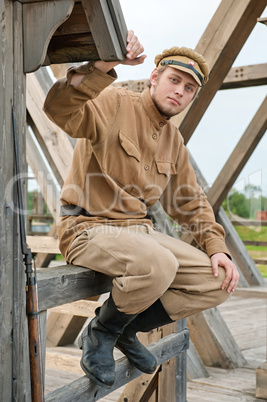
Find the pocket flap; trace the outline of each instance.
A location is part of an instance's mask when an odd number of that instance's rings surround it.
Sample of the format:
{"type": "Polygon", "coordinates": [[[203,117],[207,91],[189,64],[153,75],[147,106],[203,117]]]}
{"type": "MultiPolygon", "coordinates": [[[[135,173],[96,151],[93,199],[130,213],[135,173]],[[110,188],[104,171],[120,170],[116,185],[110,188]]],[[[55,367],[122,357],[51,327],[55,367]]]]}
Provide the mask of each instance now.
{"type": "Polygon", "coordinates": [[[140,163],[141,156],[139,151],[135,144],[127,137],[120,131],[119,133],[119,137],[120,143],[122,147],[128,155],[133,157],[139,161],[140,163]]]}
{"type": "Polygon", "coordinates": [[[174,164],[170,162],[156,162],[157,169],[159,174],[165,174],[168,178],[171,174],[175,174],[176,172],[174,164]]]}

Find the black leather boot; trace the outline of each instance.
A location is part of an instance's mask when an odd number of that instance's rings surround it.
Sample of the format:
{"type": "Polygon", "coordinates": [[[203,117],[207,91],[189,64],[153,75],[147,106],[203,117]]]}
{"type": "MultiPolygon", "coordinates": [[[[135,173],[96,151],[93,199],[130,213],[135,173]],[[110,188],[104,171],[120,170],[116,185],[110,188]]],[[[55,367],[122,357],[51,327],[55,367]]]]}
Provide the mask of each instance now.
{"type": "Polygon", "coordinates": [[[129,324],[136,316],[136,314],[129,315],[118,311],[118,310],[111,296],[110,296],[98,310],[98,314],[84,330],[78,342],[79,347],[84,351],[80,363],[83,370],[87,376],[99,385],[103,386],[108,388],[112,386],[115,380],[115,363],[113,355],[113,350],[118,338],[122,333],[125,326],[129,324]]]}
{"type": "Polygon", "coordinates": [[[154,372],[157,366],[157,360],[138,339],[136,335],[137,332],[147,332],[153,329],[173,322],[173,320],[169,317],[160,300],[159,299],[146,310],[138,315],[131,323],[126,326],[122,334],[117,338],[116,347],[125,354],[131,363],[141,371],[150,374],[154,372]]]}

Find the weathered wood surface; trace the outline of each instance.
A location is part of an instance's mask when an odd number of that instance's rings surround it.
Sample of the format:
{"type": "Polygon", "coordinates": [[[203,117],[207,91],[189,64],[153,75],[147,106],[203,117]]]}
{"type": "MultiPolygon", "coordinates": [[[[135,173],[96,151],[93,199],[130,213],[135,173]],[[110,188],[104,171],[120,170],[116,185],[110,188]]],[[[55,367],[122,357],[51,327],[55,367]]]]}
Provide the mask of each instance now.
{"type": "Polygon", "coordinates": [[[198,96],[191,105],[183,112],[172,119],[175,125],[180,128],[185,140],[185,144],[187,144],[209,105],[216,93],[220,88],[236,57],[246,41],[252,30],[257,22],[257,18],[261,15],[266,6],[266,0],[259,0],[256,2],[253,0],[222,0],[218,8],[198,43],[195,50],[204,56],[211,69],[210,80],[201,90],[198,96]]]}
{"type": "MultiPolygon", "coordinates": [[[[72,402],[74,399],[81,402],[86,401],[88,402],[97,400],[125,384],[141,375],[141,372],[132,366],[127,359],[124,357],[117,361],[116,368],[116,381],[110,390],[99,386],[95,384],[85,376],[64,387],[49,394],[45,398],[46,402],[50,401],[61,400],[65,402],[72,402]]],[[[161,364],[175,356],[182,351],[187,349],[189,340],[189,333],[187,329],[178,333],[169,335],[157,342],[148,346],[148,348],[155,356],[159,364],[161,364]]]]}
{"type": "MultiPolygon", "coordinates": [[[[220,90],[226,89],[241,88],[245,87],[262,85],[266,85],[267,81],[267,64],[263,62],[263,64],[234,67],[231,68],[224,80],[220,88],[220,90]]],[[[148,87],[150,80],[146,79],[140,80],[130,80],[126,81],[116,82],[112,85],[121,87],[137,92],[142,92],[148,87]]]]}
{"type": "Polygon", "coordinates": [[[50,236],[27,236],[27,243],[28,245],[31,249],[32,253],[48,253],[48,252],[52,254],[60,254],[58,242],[58,239],[54,237],[50,236]]]}
{"type": "Polygon", "coordinates": [[[226,89],[241,88],[253,86],[263,85],[267,85],[267,63],[262,63],[264,64],[248,65],[249,66],[232,67],[225,78],[220,88],[222,90],[226,89]]]}
{"type": "Polygon", "coordinates": [[[44,63],[49,42],[53,34],[59,25],[63,23],[70,15],[74,5],[74,0],[61,0],[59,1],[48,1],[29,3],[23,4],[23,33],[24,41],[23,45],[24,53],[24,71],[28,73],[36,70],[44,63]]]}
{"type": "MultiPolygon", "coordinates": [[[[240,277],[239,284],[245,287],[259,285],[263,285],[264,283],[262,276],[248,252],[242,241],[237,233],[234,228],[222,207],[220,207],[217,213],[216,218],[219,223],[224,227],[225,231],[225,238],[226,244],[233,258],[239,269],[240,277]]],[[[197,181],[206,193],[208,190],[208,185],[205,179],[197,165],[192,155],[190,153],[190,162],[193,167],[197,177],[197,181]]]]}
{"type": "MultiPolygon", "coordinates": [[[[22,39],[23,35],[22,28],[22,7],[20,3],[3,0],[0,4],[0,25],[1,35],[0,58],[0,141],[0,158],[1,162],[0,183],[0,197],[1,201],[0,218],[0,351],[0,401],[30,400],[29,362],[26,313],[25,304],[25,275],[21,252],[18,224],[16,186],[14,166],[14,156],[12,118],[12,105],[14,105],[14,114],[16,125],[19,131],[17,135],[20,154],[20,166],[21,172],[26,173],[25,146],[25,99],[22,95],[25,91],[25,78],[23,71],[22,39]]],[[[24,200],[26,192],[25,182],[22,183],[24,200]]]]}
{"type": "Polygon", "coordinates": [[[45,98],[45,94],[34,73],[27,75],[27,99],[26,97],[27,109],[31,118],[32,119],[28,119],[30,124],[50,166],[59,184],[62,186],[70,168],[73,154],[73,148],[70,141],[66,140],[67,136],[65,133],[54,124],[48,118],[42,110],[45,98]]]}
{"type": "Polygon", "coordinates": [[[28,127],[26,133],[26,156],[27,162],[30,167],[39,186],[42,195],[55,221],[59,218],[59,203],[60,193],[56,183],[51,174],[44,160],[42,155],[33,138],[33,136],[28,127]]]}
{"type": "Polygon", "coordinates": [[[259,398],[267,399],[267,362],[264,362],[256,371],[256,397],[259,398]]]}
{"type": "Polygon", "coordinates": [[[218,308],[213,308],[192,316],[188,318],[188,326],[190,330],[190,336],[203,362],[207,366],[227,368],[227,369],[231,368],[241,367],[245,365],[246,361],[243,355],[233,337],[221,315],[218,308]]]}
{"type": "Polygon", "coordinates": [[[267,96],[265,98],[249,125],[230,156],[211,187],[207,193],[207,197],[213,208],[215,213],[217,212],[246,163],[266,131],[267,127],[267,96]]]}
{"type": "Polygon", "coordinates": [[[39,300],[39,310],[46,310],[52,307],[95,296],[105,293],[111,290],[112,279],[102,274],[93,271],[87,268],[69,265],[62,265],[62,266],[50,268],[37,269],[37,277],[39,300]]]}
{"type": "Polygon", "coordinates": [[[81,0],[96,46],[100,59],[105,61],[122,60],[125,58],[127,52],[126,47],[127,29],[119,2],[118,0],[111,0],[107,2],[95,0],[90,0],[90,4],[87,0],[81,0]],[[98,29],[101,25],[101,30],[98,29]]]}
{"type": "MultiPolygon", "coordinates": [[[[229,370],[224,369],[207,367],[206,370],[210,377],[203,376],[202,378],[197,377],[191,381],[189,377],[187,384],[187,402],[203,401],[208,402],[220,401],[230,402],[234,401],[259,402],[262,400],[255,398],[256,383],[256,369],[260,367],[265,360],[266,356],[266,302],[259,297],[247,297],[247,294],[239,296],[237,290],[228,302],[223,304],[218,307],[231,332],[247,360],[248,366],[229,370]]],[[[47,368],[46,377],[46,388],[49,393],[59,386],[62,386],[76,379],[80,374],[65,372],[63,367],[58,365],[58,370],[47,368]]],[[[123,402],[123,399],[119,399],[123,393],[123,388],[121,388],[99,400],[102,402],[114,402],[119,400],[123,402]]],[[[59,348],[59,354],[63,355],[65,349],[65,360],[71,362],[71,358],[72,354],[68,352],[68,348],[59,348]]],[[[139,384],[143,392],[145,388],[145,384],[142,385],[142,378],[146,384],[149,378],[141,376],[139,384]]],[[[140,399],[129,398],[129,402],[135,402],[140,399]]],[[[125,395],[131,397],[130,392],[125,395]]]]}

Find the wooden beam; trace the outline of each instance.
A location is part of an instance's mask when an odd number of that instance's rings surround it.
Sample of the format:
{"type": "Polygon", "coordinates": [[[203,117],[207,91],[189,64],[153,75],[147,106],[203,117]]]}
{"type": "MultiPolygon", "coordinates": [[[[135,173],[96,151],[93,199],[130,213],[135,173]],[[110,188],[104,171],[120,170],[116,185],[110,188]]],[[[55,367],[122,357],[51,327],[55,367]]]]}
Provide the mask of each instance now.
{"type": "Polygon", "coordinates": [[[89,2],[86,0],[81,0],[92,35],[93,36],[100,59],[106,61],[123,60],[127,54],[126,47],[127,29],[121,8],[119,0],[111,0],[107,1],[91,0],[89,2]]]}
{"type": "Polygon", "coordinates": [[[37,70],[43,63],[45,59],[49,42],[53,34],[59,25],[70,16],[72,10],[74,5],[74,0],[62,0],[58,1],[48,1],[29,3],[23,4],[23,29],[24,47],[23,45],[24,53],[24,72],[27,73],[37,70]]]}
{"type": "Polygon", "coordinates": [[[227,369],[232,369],[238,367],[242,367],[247,363],[242,353],[236,343],[222,317],[218,309],[216,307],[194,315],[188,318],[188,325],[190,332],[190,336],[202,360],[206,366],[221,367],[227,369]],[[219,333],[221,337],[217,337],[219,333]]]}
{"type": "Polygon", "coordinates": [[[221,86],[236,57],[243,46],[255,25],[258,17],[260,16],[266,6],[266,0],[259,0],[256,2],[253,0],[222,0],[217,10],[201,38],[195,50],[202,54],[206,59],[211,69],[210,80],[200,91],[198,96],[191,105],[183,112],[172,119],[175,125],[180,128],[186,144],[189,140],[217,91],[221,86]]]}
{"type": "Polygon", "coordinates": [[[45,310],[63,304],[69,303],[77,300],[90,298],[110,291],[112,286],[112,278],[86,268],[72,265],[62,265],[62,266],[47,268],[43,268],[37,269],[38,292],[39,296],[39,310],[45,310]]]}
{"type": "Polygon", "coordinates": [[[70,168],[73,154],[73,148],[69,140],[66,140],[67,134],[65,133],[49,120],[43,111],[42,108],[45,98],[45,94],[34,73],[27,75],[27,95],[26,99],[27,107],[30,116],[29,123],[34,132],[39,143],[52,170],[56,177],[58,182],[62,186],[70,168]]]}
{"type": "MultiPolygon", "coordinates": [[[[262,64],[250,65],[246,66],[232,67],[225,78],[219,90],[238,88],[248,87],[262,85],[267,85],[267,63],[262,64]]],[[[125,88],[132,91],[137,92],[141,92],[148,87],[150,80],[148,79],[141,80],[133,80],[117,82],[113,83],[112,85],[125,88]]]]}
{"type": "MultiPolygon", "coordinates": [[[[77,380],[66,386],[51,393],[46,396],[46,402],[50,402],[57,400],[67,402],[71,402],[76,399],[82,402],[86,402],[95,401],[105,396],[141,375],[142,373],[132,365],[131,365],[126,357],[124,357],[116,361],[116,379],[114,385],[109,389],[97,385],[92,381],[86,377],[77,380]]],[[[188,349],[189,337],[189,330],[185,330],[178,333],[172,334],[167,336],[155,343],[147,347],[156,358],[159,365],[178,355],[182,351],[188,349]]]]}
{"type": "Polygon", "coordinates": [[[59,204],[60,193],[56,183],[53,178],[45,162],[41,153],[34,140],[32,133],[31,133],[27,127],[26,136],[26,148],[27,162],[30,167],[39,186],[42,195],[52,215],[54,220],[57,221],[59,216],[60,202],[59,204]]]}
{"type": "Polygon", "coordinates": [[[220,90],[229,89],[249,87],[253,86],[266,85],[267,83],[267,62],[262,64],[250,65],[248,66],[232,67],[221,85],[220,90]]]}
{"type": "Polygon", "coordinates": [[[32,253],[45,253],[56,254],[60,254],[60,252],[57,238],[50,236],[27,236],[27,243],[28,245],[31,249],[32,253]]]}
{"type": "Polygon", "coordinates": [[[266,97],[251,122],[224,166],[211,187],[208,191],[207,194],[208,199],[213,208],[215,213],[216,213],[229,192],[240,173],[266,131],[267,127],[267,97],[266,97]]]}
{"type": "Polygon", "coordinates": [[[231,220],[232,225],[237,226],[255,227],[260,227],[265,226],[263,227],[267,226],[267,221],[260,221],[262,220],[257,221],[253,220],[254,221],[248,220],[243,219],[245,220],[239,219],[241,220],[231,220]]]}
{"type": "MultiPolygon", "coordinates": [[[[262,276],[249,254],[242,241],[237,233],[234,228],[222,207],[220,207],[216,216],[217,221],[224,227],[225,231],[225,236],[226,244],[235,262],[239,269],[240,277],[239,283],[244,287],[260,285],[260,286],[264,284],[264,281],[262,276]]],[[[205,179],[197,165],[192,155],[190,153],[190,162],[197,176],[197,180],[201,187],[207,192],[208,188],[208,185],[205,179]]]]}
{"type": "Polygon", "coordinates": [[[266,25],[267,25],[267,17],[261,17],[263,18],[258,18],[257,21],[266,25]]]}

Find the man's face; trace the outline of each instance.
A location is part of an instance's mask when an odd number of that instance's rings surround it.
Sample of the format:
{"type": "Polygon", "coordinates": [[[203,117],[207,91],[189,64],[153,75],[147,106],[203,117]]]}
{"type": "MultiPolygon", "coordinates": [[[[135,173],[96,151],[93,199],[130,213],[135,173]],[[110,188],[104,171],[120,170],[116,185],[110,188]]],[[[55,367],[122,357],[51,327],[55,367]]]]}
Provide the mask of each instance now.
{"type": "Polygon", "coordinates": [[[195,80],[190,74],[168,66],[161,74],[157,68],[153,70],[150,78],[151,86],[150,90],[152,99],[157,108],[164,117],[168,119],[177,114],[181,113],[191,101],[194,97],[199,87],[198,83],[195,80]]]}

